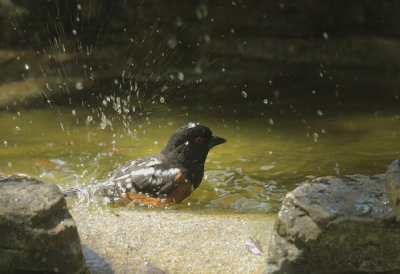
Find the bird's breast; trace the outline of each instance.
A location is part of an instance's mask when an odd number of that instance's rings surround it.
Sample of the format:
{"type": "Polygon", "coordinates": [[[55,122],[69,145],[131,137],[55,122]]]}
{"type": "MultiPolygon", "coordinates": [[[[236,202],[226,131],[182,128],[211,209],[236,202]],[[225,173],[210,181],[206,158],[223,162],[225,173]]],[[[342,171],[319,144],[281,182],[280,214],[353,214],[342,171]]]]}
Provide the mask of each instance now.
{"type": "Polygon", "coordinates": [[[194,190],[194,188],[191,182],[190,182],[180,171],[176,177],[175,176],[174,182],[176,187],[175,188],[170,195],[168,195],[166,199],[170,201],[172,203],[178,203],[180,202],[190,195],[194,190]]]}

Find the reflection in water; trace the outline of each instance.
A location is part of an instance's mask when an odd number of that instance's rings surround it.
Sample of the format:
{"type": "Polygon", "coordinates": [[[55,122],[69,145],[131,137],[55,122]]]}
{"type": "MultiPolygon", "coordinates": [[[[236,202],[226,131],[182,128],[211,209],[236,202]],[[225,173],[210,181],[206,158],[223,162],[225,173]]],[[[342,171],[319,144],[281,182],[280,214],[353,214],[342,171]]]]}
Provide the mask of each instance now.
{"type": "MultiPolygon", "coordinates": [[[[357,173],[370,174],[383,173],[390,162],[396,157],[400,147],[398,140],[400,119],[398,115],[388,114],[384,116],[362,115],[343,115],[339,117],[316,114],[307,118],[287,114],[273,119],[273,124],[268,114],[255,117],[237,116],[221,108],[207,111],[182,109],[166,105],[162,105],[154,108],[152,112],[140,111],[141,115],[119,114],[118,109],[99,113],[88,110],[63,108],[35,110],[26,110],[19,112],[1,112],[0,117],[1,142],[0,157],[0,171],[4,174],[23,173],[39,178],[45,182],[60,185],[63,189],[81,184],[89,184],[97,180],[106,179],[114,169],[128,160],[149,155],[160,151],[172,132],[191,121],[206,124],[218,135],[226,137],[230,142],[216,150],[212,150],[207,160],[204,179],[199,188],[181,204],[170,206],[171,209],[197,211],[220,212],[268,213],[276,212],[286,192],[291,190],[302,182],[319,176],[357,173]]],[[[253,106],[253,114],[258,112],[257,106],[253,106]]],[[[261,108],[265,104],[260,102],[261,108]]]]}

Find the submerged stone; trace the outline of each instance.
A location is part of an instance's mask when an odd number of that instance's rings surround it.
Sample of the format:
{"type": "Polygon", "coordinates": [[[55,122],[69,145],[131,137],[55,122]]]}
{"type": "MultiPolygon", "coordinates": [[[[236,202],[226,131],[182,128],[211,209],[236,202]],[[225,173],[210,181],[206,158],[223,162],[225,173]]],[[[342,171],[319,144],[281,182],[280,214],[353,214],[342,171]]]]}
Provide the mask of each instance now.
{"type": "Polygon", "coordinates": [[[323,177],[304,184],[287,194],[279,213],[275,228],[264,273],[326,273],[379,272],[400,270],[400,224],[396,219],[387,194],[383,175],[368,176],[356,175],[351,176],[323,177]]]}
{"type": "Polygon", "coordinates": [[[386,183],[390,200],[394,209],[396,213],[397,218],[400,222],[400,163],[399,159],[396,159],[389,167],[389,168],[386,173],[386,183]]]}
{"type": "Polygon", "coordinates": [[[108,209],[100,208],[85,209],[79,208],[70,211],[76,221],[79,229],[89,270],[94,273],[107,273],[110,268],[116,273],[257,273],[261,273],[266,259],[266,253],[257,254],[248,251],[247,242],[250,239],[252,245],[261,253],[262,249],[267,250],[275,216],[259,214],[202,214],[185,211],[157,209],[156,210],[119,208],[108,209]],[[88,248],[100,257],[95,260],[89,259],[87,252],[88,248]]]}
{"type": "Polygon", "coordinates": [[[65,200],[59,189],[55,186],[46,184],[33,178],[21,176],[9,176],[0,178],[0,273],[42,272],[51,273],[84,273],[86,269],[76,225],[67,209],[65,200]]]}

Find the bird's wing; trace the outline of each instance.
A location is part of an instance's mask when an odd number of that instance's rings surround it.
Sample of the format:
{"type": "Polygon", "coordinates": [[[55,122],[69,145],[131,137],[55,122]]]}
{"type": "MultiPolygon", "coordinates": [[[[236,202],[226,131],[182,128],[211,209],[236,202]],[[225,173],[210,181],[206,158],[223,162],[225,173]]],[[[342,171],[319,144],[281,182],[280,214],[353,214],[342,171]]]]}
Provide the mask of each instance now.
{"type": "Polygon", "coordinates": [[[178,168],[167,167],[156,158],[151,156],[141,159],[127,162],[124,166],[117,170],[112,179],[119,192],[139,192],[151,195],[152,196],[161,197],[171,192],[175,187],[174,179],[179,175],[180,171],[178,168]]]}

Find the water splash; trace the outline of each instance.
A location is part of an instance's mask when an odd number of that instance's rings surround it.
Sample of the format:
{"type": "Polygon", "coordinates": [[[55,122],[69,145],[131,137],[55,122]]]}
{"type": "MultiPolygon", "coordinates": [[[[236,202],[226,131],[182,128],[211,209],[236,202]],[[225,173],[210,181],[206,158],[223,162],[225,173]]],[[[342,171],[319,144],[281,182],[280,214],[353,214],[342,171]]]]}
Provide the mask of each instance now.
{"type": "Polygon", "coordinates": [[[78,90],[82,90],[84,87],[83,83],[79,81],[75,83],[75,89],[78,90]]]}
{"type": "Polygon", "coordinates": [[[184,80],[184,76],[183,72],[179,72],[178,74],[178,78],[181,82],[182,81],[184,80]]]}

